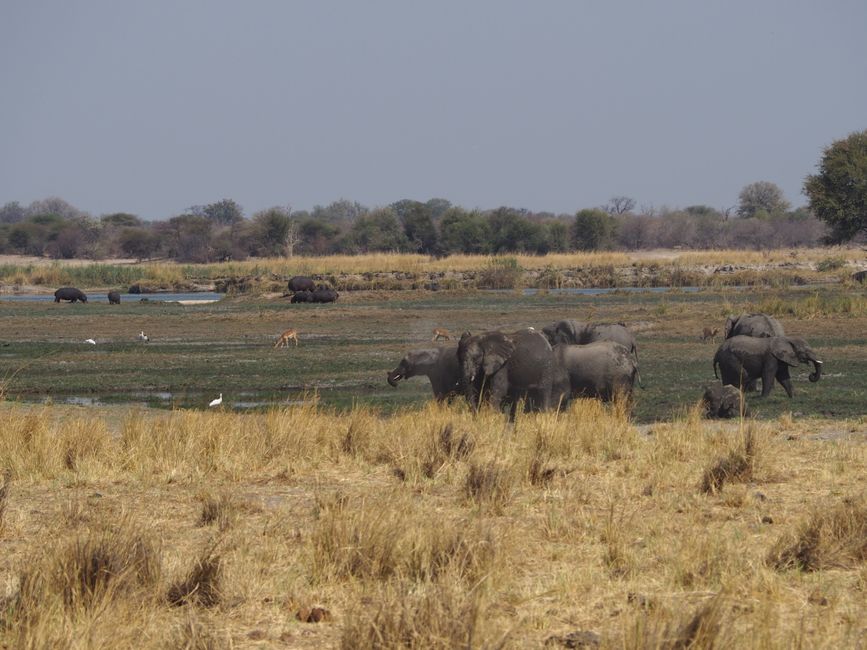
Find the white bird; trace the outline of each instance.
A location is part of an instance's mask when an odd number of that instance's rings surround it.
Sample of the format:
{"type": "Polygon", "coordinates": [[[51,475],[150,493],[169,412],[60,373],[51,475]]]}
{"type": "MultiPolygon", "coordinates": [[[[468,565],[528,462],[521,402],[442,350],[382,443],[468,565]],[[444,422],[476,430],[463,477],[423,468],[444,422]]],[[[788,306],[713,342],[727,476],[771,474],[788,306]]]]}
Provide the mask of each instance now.
{"type": "Polygon", "coordinates": [[[86,339],[85,342],[91,344],[96,345],[96,341],[94,339],[90,338],[88,339],[86,339]]]}
{"type": "Polygon", "coordinates": [[[144,342],[149,342],[149,338],[142,330],[139,336],[138,335],[138,340],[144,342]]]}
{"type": "Polygon", "coordinates": [[[209,403],[209,407],[219,406],[222,403],[223,399],[222,394],[221,392],[218,398],[213,400],[209,403]]]}

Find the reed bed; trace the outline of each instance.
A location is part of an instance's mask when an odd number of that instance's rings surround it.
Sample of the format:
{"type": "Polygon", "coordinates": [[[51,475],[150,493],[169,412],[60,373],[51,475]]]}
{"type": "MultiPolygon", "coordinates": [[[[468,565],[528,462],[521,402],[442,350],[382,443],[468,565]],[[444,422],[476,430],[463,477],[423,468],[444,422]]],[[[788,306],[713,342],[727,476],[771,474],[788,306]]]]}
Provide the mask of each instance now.
{"type": "Polygon", "coordinates": [[[769,251],[721,250],[704,251],[578,252],[537,256],[517,254],[496,256],[482,255],[459,255],[437,258],[414,254],[378,253],[352,256],[340,255],[313,257],[269,258],[209,264],[181,264],[172,262],[112,263],[70,263],[59,261],[47,263],[0,264],[0,283],[12,285],[103,287],[121,287],[140,282],[161,286],[178,286],[191,283],[209,283],[221,278],[247,277],[284,279],[296,275],[387,274],[391,273],[422,274],[457,272],[483,272],[504,259],[525,271],[551,274],[564,269],[595,269],[641,267],[650,270],[664,269],[676,275],[700,267],[735,265],[763,268],[782,265],[807,267],[827,276],[846,277],[857,264],[866,262],[863,251],[855,248],[821,249],[784,249],[769,251]]]}

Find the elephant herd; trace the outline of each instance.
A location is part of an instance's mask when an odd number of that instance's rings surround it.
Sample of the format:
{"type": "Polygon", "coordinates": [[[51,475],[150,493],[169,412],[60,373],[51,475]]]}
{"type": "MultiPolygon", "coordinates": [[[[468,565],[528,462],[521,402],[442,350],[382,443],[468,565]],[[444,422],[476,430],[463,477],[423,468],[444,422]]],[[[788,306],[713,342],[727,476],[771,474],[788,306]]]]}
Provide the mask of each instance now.
{"type": "Polygon", "coordinates": [[[410,351],[387,377],[388,383],[395,387],[400,380],[416,376],[428,376],[436,399],[445,400],[463,394],[475,410],[484,401],[497,408],[509,406],[510,418],[514,418],[518,404],[523,399],[525,411],[539,411],[564,407],[575,397],[592,397],[611,402],[619,393],[628,398],[638,377],[638,358],[634,335],[622,324],[591,324],[570,320],[562,320],[538,331],[531,327],[513,332],[489,331],[474,335],[465,332],[457,344],[410,351]]]}
{"type": "MultiPolygon", "coordinates": [[[[428,376],[436,400],[441,401],[463,395],[475,410],[484,401],[499,409],[509,406],[510,418],[514,418],[518,403],[523,399],[525,412],[564,408],[574,398],[588,397],[610,402],[619,395],[628,399],[640,377],[635,336],[623,323],[595,324],[562,319],[538,331],[531,327],[513,332],[489,331],[474,335],[465,332],[458,343],[409,351],[386,378],[390,385],[415,376],[428,376]]],[[[707,388],[704,399],[708,417],[735,417],[744,411],[742,392],[756,391],[756,382],[761,378],[763,398],[769,394],[776,379],[791,398],[794,394],[788,368],[802,363],[812,363],[815,371],[808,376],[811,382],[819,381],[823,364],[803,338],[786,336],[782,326],[775,318],[764,314],[745,314],[729,317],[725,325],[725,338],[713,358],[714,372],[722,384],[707,388]]]]}

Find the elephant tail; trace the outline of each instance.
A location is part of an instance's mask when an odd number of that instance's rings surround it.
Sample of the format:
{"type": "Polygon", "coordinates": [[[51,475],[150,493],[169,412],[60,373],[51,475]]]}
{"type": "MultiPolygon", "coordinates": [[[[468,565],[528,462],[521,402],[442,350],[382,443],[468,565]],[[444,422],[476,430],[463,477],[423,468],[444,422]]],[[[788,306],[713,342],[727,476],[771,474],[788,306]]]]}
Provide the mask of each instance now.
{"type": "Polygon", "coordinates": [[[638,385],[642,390],[645,389],[645,388],[641,380],[641,376],[640,371],[637,364],[635,364],[634,378],[638,385]]]}

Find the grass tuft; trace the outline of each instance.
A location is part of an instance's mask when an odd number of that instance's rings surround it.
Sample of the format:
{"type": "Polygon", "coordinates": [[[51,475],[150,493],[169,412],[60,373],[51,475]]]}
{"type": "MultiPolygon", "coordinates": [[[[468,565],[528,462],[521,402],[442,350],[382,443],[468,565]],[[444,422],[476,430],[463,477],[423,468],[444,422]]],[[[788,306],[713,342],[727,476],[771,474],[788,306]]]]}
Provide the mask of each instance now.
{"type": "Polygon", "coordinates": [[[486,505],[491,507],[494,511],[499,512],[511,500],[513,489],[513,478],[509,470],[493,462],[485,464],[478,464],[474,462],[470,464],[464,484],[464,494],[467,499],[477,505],[486,505]]]}
{"type": "Polygon", "coordinates": [[[184,578],[172,584],[169,588],[166,595],[168,603],[175,606],[191,604],[207,608],[214,607],[222,601],[221,582],[223,574],[223,564],[222,557],[217,553],[216,546],[212,545],[204,550],[202,554],[197,558],[189,572],[184,578]]]}
{"type": "Polygon", "coordinates": [[[742,447],[731,450],[727,456],[719,459],[710,467],[706,469],[702,477],[700,488],[701,492],[707,494],[715,494],[721,491],[726,482],[747,482],[752,479],[756,452],[756,440],[751,428],[747,428],[744,433],[742,447]]]}
{"type": "MultiPolygon", "coordinates": [[[[356,606],[348,615],[343,628],[340,644],[342,650],[377,648],[436,649],[468,648],[477,646],[481,619],[481,598],[478,590],[466,591],[454,586],[436,583],[418,587],[410,583],[402,583],[396,586],[390,585],[383,588],[367,603],[356,606]]],[[[488,647],[502,647],[502,643],[488,647]]]]}
{"type": "Polygon", "coordinates": [[[800,525],[794,533],[781,537],[767,556],[767,563],[777,570],[798,569],[804,571],[816,571],[834,568],[852,569],[867,561],[867,497],[862,496],[855,498],[848,498],[831,507],[825,506],[817,507],[807,521],[800,525]]]}

